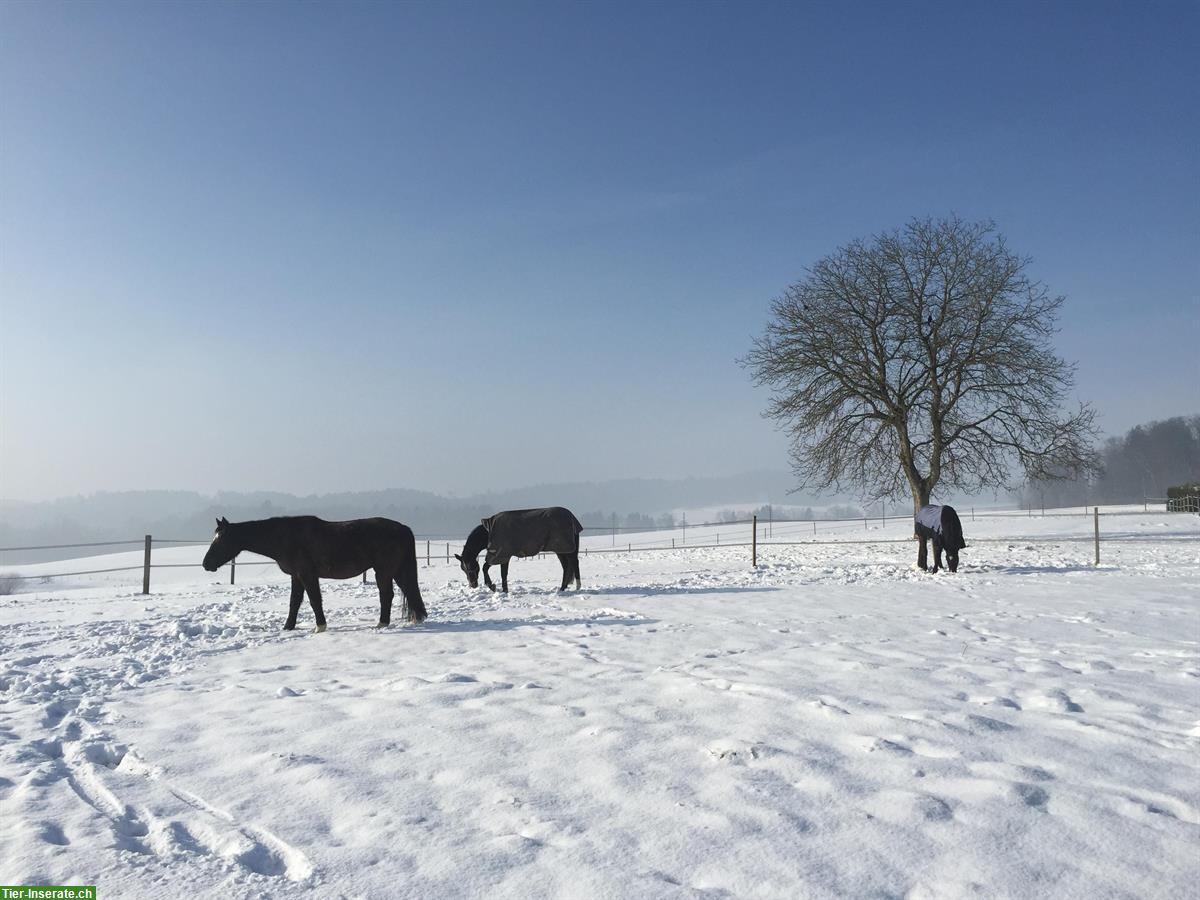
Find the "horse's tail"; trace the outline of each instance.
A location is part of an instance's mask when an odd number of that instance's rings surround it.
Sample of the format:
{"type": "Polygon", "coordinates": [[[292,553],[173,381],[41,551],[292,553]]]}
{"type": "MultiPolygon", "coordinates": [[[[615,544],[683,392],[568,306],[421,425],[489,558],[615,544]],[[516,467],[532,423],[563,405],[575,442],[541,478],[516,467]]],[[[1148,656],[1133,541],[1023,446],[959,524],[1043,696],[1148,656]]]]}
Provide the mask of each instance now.
{"type": "Polygon", "coordinates": [[[404,612],[409,622],[416,624],[427,619],[427,611],[423,601],[419,586],[415,536],[410,530],[403,540],[400,568],[397,574],[396,579],[401,589],[405,606],[404,612]]]}

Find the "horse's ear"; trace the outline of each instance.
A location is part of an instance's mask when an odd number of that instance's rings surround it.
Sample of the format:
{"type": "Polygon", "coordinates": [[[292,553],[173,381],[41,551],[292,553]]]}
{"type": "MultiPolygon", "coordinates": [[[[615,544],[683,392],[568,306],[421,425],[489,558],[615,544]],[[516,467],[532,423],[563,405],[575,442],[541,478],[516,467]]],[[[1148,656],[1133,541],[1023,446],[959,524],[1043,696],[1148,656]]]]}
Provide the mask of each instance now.
{"type": "Polygon", "coordinates": [[[217,518],[217,526],[219,529],[228,526],[229,524],[228,520],[223,517],[217,518]]]}
{"type": "Polygon", "coordinates": [[[455,559],[461,562],[462,561],[462,557],[458,554],[454,554],[455,559]]]}

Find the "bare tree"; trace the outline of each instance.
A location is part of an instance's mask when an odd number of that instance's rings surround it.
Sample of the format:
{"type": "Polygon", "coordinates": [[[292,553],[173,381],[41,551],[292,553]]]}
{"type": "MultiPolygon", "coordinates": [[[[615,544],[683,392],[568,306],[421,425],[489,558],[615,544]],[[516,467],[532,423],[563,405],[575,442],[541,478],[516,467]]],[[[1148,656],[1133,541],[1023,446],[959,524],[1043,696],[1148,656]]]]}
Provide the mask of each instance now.
{"type": "Polygon", "coordinates": [[[1086,404],[1070,415],[1061,410],[1074,381],[1074,367],[1055,355],[1049,346],[1063,300],[1026,275],[1029,260],[1012,254],[991,222],[970,223],[954,218],[913,220],[901,230],[850,243],[821,260],[772,304],[773,318],[741,363],[750,370],[756,383],[773,389],[765,415],[778,421],[790,436],[793,470],[802,486],[821,490],[854,487],[873,497],[892,497],[910,490],[915,508],[927,503],[938,485],[971,492],[987,487],[1008,487],[1014,468],[1027,478],[1070,477],[1093,471],[1096,465],[1094,411],[1086,404]]]}

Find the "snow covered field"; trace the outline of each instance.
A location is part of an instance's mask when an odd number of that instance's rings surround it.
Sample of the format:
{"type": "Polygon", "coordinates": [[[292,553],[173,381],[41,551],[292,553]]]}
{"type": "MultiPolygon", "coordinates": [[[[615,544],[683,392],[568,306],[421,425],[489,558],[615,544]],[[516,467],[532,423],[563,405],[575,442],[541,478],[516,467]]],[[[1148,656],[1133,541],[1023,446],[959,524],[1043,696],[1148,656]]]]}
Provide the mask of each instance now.
{"type": "MultiPolygon", "coordinates": [[[[376,633],[377,591],[356,581],[324,583],[330,631],[315,636],[306,604],[298,632],[281,633],[289,591],[274,568],[238,566],[238,585],[195,568],[155,570],[152,596],[139,596],[140,572],[85,577],[0,599],[0,883],[96,883],[102,898],[225,897],[1194,897],[1200,870],[1200,532],[1197,518],[1153,512],[1104,520],[1103,565],[1093,568],[1090,517],[964,520],[968,543],[959,574],[930,576],[913,569],[914,545],[902,539],[905,522],[832,531],[847,543],[763,548],[755,571],[743,546],[582,557],[583,592],[559,595],[557,560],[514,561],[508,598],[469,589],[457,569],[438,562],[420,571],[429,622],[376,633]]],[[[156,550],[156,562],[198,562],[202,549],[156,550]]],[[[140,561],[140,553],[76,561],[80,569],[140,561]]],[[[592,550],[619,539],[593,534],[592,550]]]]}

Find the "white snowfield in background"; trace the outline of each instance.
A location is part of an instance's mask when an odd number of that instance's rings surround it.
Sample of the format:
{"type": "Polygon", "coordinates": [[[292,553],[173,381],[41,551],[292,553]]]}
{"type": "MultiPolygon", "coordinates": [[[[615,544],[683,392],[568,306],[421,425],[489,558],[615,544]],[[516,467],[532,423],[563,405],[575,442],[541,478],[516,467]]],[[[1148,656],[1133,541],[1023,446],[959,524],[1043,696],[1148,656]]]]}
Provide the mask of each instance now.
{"type": "MultiPolygon", "coordinates": [[[[514,560],[508,597],[470,590],[438,541],[420,575],[429,621],[376,632],[377,590],[356,580],[323,583],[329,631],[315,636],[307,601],[297,631],[284,634],[288,579],[272,567],[238,565],[238,584],[196,568],[155,569],[152,596],[139,596],[140,571],[31,583],[0,603],[0,883],[95,884],[102,899],[187,896],[488,898],[855,897],[1194,897],[1200,874],[1200,531],[1197,517],[1156,512],[1103,519],[1102,566],[1092,567],[1092,518],[971,518],[961,509],[968,544],[958,575],[915,571],[915,546],[904,521],[842,529],[845,543],[762,548],[756,571],[745,547],[582,556],[583,591],[558,594],[558,560],[514,560]]],[[[22,574],[140,564],[141,552],[21,567],[22,574]]],[[[155,549],[155,562],[198,563],[204,547],[155,549]]],[[[586,533],[588,549],[663,538],[586,533]]]]}

